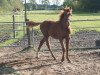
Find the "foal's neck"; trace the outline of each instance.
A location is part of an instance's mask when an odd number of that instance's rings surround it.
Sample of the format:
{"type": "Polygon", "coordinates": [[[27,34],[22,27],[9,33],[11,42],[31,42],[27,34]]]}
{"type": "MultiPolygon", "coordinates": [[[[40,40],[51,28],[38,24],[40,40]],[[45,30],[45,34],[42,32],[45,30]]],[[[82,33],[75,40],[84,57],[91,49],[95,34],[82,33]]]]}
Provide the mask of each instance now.
{"type": "Polygon", "coordinates": [[[64,20],[61,20],[59,21],[61,25],[64,25],[69,26],[70,24],[70,20],[68,19],[64,20]]]}

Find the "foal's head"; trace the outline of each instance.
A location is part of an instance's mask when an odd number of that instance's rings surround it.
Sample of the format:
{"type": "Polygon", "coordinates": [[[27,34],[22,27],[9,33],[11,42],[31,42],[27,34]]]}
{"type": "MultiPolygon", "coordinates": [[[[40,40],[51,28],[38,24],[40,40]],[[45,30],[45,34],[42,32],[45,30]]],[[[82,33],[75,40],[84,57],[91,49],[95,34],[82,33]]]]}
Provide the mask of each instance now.
{"type": "Polygon", "coordinates": [[[62,14],[60,16],[60,21],[64,21],[64,22],[69,20],[69,19],[72,14],[72,8],[70,7],[66,8],[64,8],[62,14]]]}

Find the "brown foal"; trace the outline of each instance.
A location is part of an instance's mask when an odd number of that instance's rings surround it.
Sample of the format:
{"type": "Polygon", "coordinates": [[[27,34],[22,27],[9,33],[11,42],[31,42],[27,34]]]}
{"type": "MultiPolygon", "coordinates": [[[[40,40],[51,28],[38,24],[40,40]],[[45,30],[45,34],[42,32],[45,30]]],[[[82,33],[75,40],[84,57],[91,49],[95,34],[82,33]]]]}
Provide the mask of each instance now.
{"type": "Polygon", "coordinates": [[[56,60],[56,59],[51,50],[48,39],[50,35],[52,38],[58,39],[60,42],[62,49],[63,53],[62,51],[62,57],[61,61],[63,62],[64,60],[64,56],[66,51],[66,58],[68,61],[69,63],[70,61],[68,56],[69,44],[71,30],[70,27],[70,19],[69,19],[72,14],[72,8],[64,8],[62,14],[61,12],[60,19],[57,21],[44,21],[41,23],[36,23],[32,21],[28,21],[27,24],[27,25],[32,27],[37,25],[40,24],[40,26],[41,32],[42,32],[44,37],[43,38],[40,42],[38,49],[37,56],[38,58],[38,53],[40,50],[44,42],[46,42],[46,44],[53,58],[56,60]],[[65,49],[63,42],[65,38],[66,46],[66,47],[65,49]]]}

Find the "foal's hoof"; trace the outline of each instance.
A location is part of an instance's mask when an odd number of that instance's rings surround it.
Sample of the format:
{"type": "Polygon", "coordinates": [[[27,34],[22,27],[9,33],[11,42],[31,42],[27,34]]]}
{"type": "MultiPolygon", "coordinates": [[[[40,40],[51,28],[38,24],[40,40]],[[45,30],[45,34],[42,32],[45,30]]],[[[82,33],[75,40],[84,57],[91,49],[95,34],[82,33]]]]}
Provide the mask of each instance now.
{"type": "Polygon", "coordinates": [[[56,60],[56,58],[53,59],[56,60]]]}
{"type": "Polygon", "coordinates": [[[57,59],[53,56],[52,56],[55,61],[57,59]]]}
{"type": "Polygon", "coordinates": [[[69,63],[71,63],[70,59],[68,62],[69,63]]]}
{"type": "Polygon", "coordinates": [[[65,61],[63,60],[65,59],[61,59],[61,62],[65,61]]]}
{"type": "Polygon", "coordinates": [[[68,63],[70,63],[72,62],[68,59],[67,58],[68,63]]]}
{"type": "Polygon", "coordinates": [[[39,59],[38,55],[37,57],[36,55],[36,59],[39,59]]]}

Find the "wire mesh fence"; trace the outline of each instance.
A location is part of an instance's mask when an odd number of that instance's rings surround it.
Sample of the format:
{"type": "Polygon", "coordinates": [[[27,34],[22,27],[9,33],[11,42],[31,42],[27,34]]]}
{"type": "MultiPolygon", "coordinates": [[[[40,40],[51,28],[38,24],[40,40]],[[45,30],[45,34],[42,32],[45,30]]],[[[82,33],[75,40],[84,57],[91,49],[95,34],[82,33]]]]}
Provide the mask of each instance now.
{"type": "Polygon", "coordinates": [[[0,47],[23,47],[23,49],[27,47],[28,45],[28,39],[26,38],[28,38],[26,34],[26,27],[25,22],[14,22],[14,25],[13,22],[0,22],[0,47]]]}

